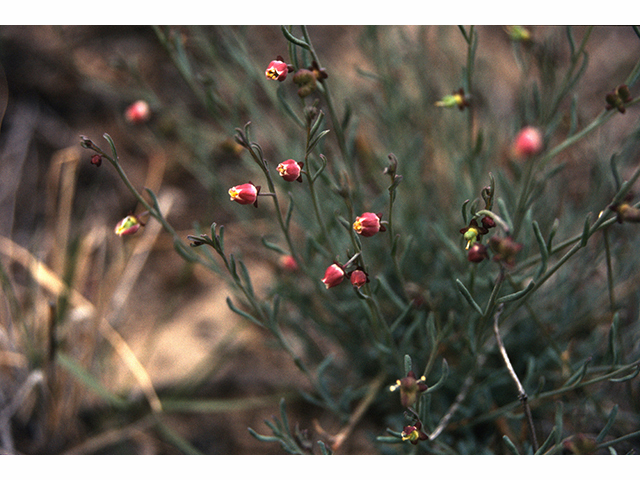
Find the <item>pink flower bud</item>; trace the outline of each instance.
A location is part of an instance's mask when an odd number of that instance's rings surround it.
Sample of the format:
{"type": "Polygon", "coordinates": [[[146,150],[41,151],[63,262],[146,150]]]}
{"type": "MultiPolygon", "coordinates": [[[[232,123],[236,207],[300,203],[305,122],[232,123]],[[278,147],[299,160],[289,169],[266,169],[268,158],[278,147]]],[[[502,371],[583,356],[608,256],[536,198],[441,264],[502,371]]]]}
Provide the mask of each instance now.
{"type": "Polygon", "coordinates": [[[345,276],[345,272],[343,268],[335,263],[328,267],[322,280],[325,285],[327,289],[338,285],[344,280],[345,276]]]}
{"type": "Polygon", "coordinates": [[[144,123],[149,120],[151,112],[147,101],[139,100],[130,105],[127,109],[125,113],[125,117],[128,122],[134,124],[140,124],[144,123]]]}
{"type": "Polygon", "coordinates": [[[277,166],[277,170],[281,177],[286,181],[291,182],[297,180],[301,182],[302,178],[300,177],[301,171],[303,164],[302,162],[296,162],[293,158],[281,163],[277,166]]]}
{"type": "Polygon", "coordinates": [[[380,216],[381,215],[369,212],[367,212],[356,218],[352,228],[360,235],[366,237],[370,237],[381,231],[385,230],[380,221],[380,216]]]}
{"type": "Polygon", "coordinates": [[[267,79],[282,81],[284,81],[289,71],[289,67],[281,56],[278,56],[277,59],[270,62],[265,72],[265,75],[267,79]]]}
{"type": "Polygon", "coordinates": [[[280,257],[279,263],[282,269],[289,272],[294,272],[298,270],[298,265],[293,256],[289,255],[282,255],[284,256],[280,257]]]}
{"type": "Polygon", "coordinates": [[[353,286],[360,288],[362,286],[366,283],[369,282],[368,275],[362,270],[358,269],[351,272],[350,276],[350,280],[353,286]]]}
{"type": "Polygon", "coordinates": [[[260,187],[257,187],[251,183],[247,183],[235,186],[231,188],[228,192],[230,196],[230,200],[238,203],[243,205],[248,204],[254,204],[256,203],[260,187]]]}
{"type": "Polygon", "coordinates": [[[532,156],[537,154],[543,149],[543,140],[541,131],[534,127],[524,127],[518,134],[514,141],[512,149],[514,156],[520,158],[532,156]]]}
{"type": "Polygon", "coordinates": [[[119,236],[132,235],[136,233],[142,225],[138,218],[132,215],[130,215],[119,221],[115,228],[115,234],[119,236]]]}

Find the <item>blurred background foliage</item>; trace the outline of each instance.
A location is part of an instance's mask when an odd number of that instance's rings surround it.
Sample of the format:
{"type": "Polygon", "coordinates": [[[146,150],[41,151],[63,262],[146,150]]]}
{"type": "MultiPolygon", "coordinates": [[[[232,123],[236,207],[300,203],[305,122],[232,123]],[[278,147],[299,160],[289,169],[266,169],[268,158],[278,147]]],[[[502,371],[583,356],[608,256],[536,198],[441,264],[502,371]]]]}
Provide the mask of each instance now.
{"type": "Polygon", "coordinates": [[[637,224],[617,222],[609,206],[638,170],[640,127],[634,99],[624,113],[606,109],[605,95],[626,82],[635,97],[640,57],[638,30],[631,27],[529,27],[527,39],[504,27],[311,26],[307,29],[270,26],[166,27],[6,27],[0,28],[0,53],[6,109],[0,133],[2,193],[2,306],[0,428],[3,452],[31,453],[282,453],[459,453],[630,453],[638,447],[639,278],[637,224]],[[494,182],[494,212],[507,221],[514,239],[522,245],[515,267],[504,269],[496,262],[469,263],[460,231],[483,205],[481,191],[494,182]],[[119,239],[112,232],[118,220],[143,208],[110,165],[92,166],[90,151],[79,148],[81,134],[112,156],[106,132],[130,181],[172,230],[151,219],[138,235],[119,239]],[[298,70],[316,59],[329,75],[312,95],[300,99],[291,80],[276,82],[265,79],[265,67],[280,54],[298,70]],[[360,291],[345,283],[327,290],[320,280],[332,261],[344,263],[355,254],[372,281],[360,291]],[[531,436],[516,388],[495,345],[492,319],[498,303],[505,302],[499,332],[529,400],[538,441],[531,436]],[[257,209],[229,202],[228,188],[251,181],[268,191],[264,166],[271,172],[280,209],[266,196],[257,209]],[[412,370],[430,386],[410,413],[388,387],[412,370]],[[544,149],[536,159],[515,159],[511,147],[518,130],[532,124],[543,133],[544,149]],[[350,228],[356,216],[366,211],[381,213],[394,229],[360,240],[350,228]],[[275,165],[290,158],[303,162],[316,181],[284,183],[276,174],[275,165]],[[134,126],[124,118],[125,108],[140,98],[151,106],[150,120],[134,126]],[[318,132],[328,130],[311,151],[306,147],[309,108],[322,110],[318,132]],[[412,445],[399,433],[418,416],[432,439],[412,445]],[[468,108],[439,108],[434,103],[462,88],[469,97],[468,108]],[[300,268],[293,272],[280,262],[294,247],[300,268]],[[191,249],[187,235],[211,237],[213,244],[191,249]],[[260,149],[243,148],[233,137],[246,134],[260,149]],[[397,158],[397,181],[385,173],[397,158]],[[291,215],[285,232],[276,219],[291,215]]]}

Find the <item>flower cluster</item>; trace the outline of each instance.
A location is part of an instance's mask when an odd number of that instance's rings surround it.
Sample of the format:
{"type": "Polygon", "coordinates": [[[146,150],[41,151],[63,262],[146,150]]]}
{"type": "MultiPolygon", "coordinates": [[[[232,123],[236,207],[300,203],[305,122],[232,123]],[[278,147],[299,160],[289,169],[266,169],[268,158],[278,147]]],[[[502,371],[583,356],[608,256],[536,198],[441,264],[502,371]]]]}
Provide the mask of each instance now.
{"type": "Polygon", "coordinates": [[[325,274],[322,280],[327,289],[334,287],[340,284],[345,278],[349,278],[353,286],[359,288],[369,282],[368,274],[360,267],[358,267],[351,271],[347,271],[348,265],[342,265],[336,262],[331,265],[326,269],[325,274]]]}

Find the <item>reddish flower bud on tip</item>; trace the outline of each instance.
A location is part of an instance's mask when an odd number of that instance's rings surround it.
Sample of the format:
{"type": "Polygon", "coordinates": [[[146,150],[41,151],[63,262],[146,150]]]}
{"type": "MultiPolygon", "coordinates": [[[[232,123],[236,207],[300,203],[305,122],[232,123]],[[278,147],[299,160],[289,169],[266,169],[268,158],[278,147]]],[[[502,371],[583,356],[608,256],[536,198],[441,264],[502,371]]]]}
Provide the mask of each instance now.
{"type": "Polygon", "coordinates": [[[515,258],[517,254],[523,247],[523,245],[514,241],[511,237],[499,238],[501,237],[494,236],[488,241],[491,248],[495,253],[493,260],[504,264],[510,267],[515,266],[515,258]]]}
{"type": "Polygon", "coordinates": [[[125,113],[125,117],[128,122],[134,124],[141,124],[146,122],[149,120],[151,113],[150,108],[147,102],[143,100],[139,100],[130,105],[127,109],[125,113]]]}
{"type": "Polygon", "coordinates": [[[385,231],[384,227],[381,223],[381,215],[369,212],[367,212],[356,218],[352,228],[360,235],[366,237],[370,237],[374,235],[380,231],[385,231]]]}
{"type": "Polygon", "coordinates": [[[541,131],[534,127],[525,127],[519,132],[514,141],[512,148],[513,155],[518,158],[523,158],[532,156],[537,154],[543,149],[543,139],[541,131]]]}
{"type": "Polygon", "coordinates": [[[360,269],[356,269],[355,271],[351,272],[350,276],[350,280],[353,286],[360,288],[360,287],[369,282],[368,275],[367,273],[360,269]]]}
{"type": "Polygon", "coordinates": [[[267,79],[282,81],[286,79],[287,75],[292,69],[286,64],[281,56],[278,56],[277,59],[270,62],[265,72],[265,75],[267,79]]]}
{"type": "Polygon", "coordinates": [[[238,203],[243,205],[248,204],[256,204],[259,191],[260,187],[257,187],[251,183],[247,183],[235,186],[231,188],[228,192],[230,196],[230,200],[238,203]]]}
{"type": "Polygon", "coordinates": [[[411,406],[417,401],[419,394],[427,390],[426,380],[424,376],[417,379],[413,371],[409,371],[405,378],[397,380],[395,385],[390,386],[390,391],[400,390],[401,403],[405,409],[411,406]]]}
{"type": "Polygon", "coordinates": [[[301,170],[303,166],[303,162],[296,162],[293,158],[281,163],[277,166],[277,170],[280,175],[284,180],[289,182],[296,181],[302,182],[301,174],[301,170]]]}
{"type": "Polygon", "coordinates": [[[102,162],[102,156],[98,154],[96,154],[91,157],[91,164],[97,166],[95,167],[100,167],[100,166],[102,162]]]}
{"type": "Polygon", "coordinates": [[[121,236],[132,235],[136,233],[140,228],[143,224],[138,220],[138,218],[132,215],[130,215],[119,221],[114,230],[116,235],[121,236]]]}
{"type": "Polygon", "coordinates": [[[475,242],[468,251],[467,256],[469,261],[475,263],[480,263],[485,259],[489,258],[487,247],[485,245],[475,242]]]}
{"type": "Polygon", "coordinates": [[[298,265],[293,256],[289,255],[284,255],[280,258],[279,262],[282,269],[289,272],[294,272],[298,270],[298,265]]]}
{"type": "Polygon", "coordinates": [[[336,286],[341,283],[344,279],[346,275],[344,270],[341,266],[335,263],[328,267],[322,280],[325,285],[327,289],[336,286]]]}

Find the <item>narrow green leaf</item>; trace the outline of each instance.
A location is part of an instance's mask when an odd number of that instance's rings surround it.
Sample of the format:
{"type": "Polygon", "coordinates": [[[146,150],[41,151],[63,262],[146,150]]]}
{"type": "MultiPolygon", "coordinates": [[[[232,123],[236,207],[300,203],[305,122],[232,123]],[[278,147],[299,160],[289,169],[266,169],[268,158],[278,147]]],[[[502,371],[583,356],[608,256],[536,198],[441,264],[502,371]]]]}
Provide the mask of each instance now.
{"type": "Polygon", "coordinates": [[[601,443],[604,439],[613,425],[618,411],[618,406],[616,403],[612,409],[610,413],[606,424],[597,436],[596,441],[597,443],[601,443]]]}
{"type": "Polygon", "coordinates": [[[443,358],[442,362],[442,366],[441,375],[438,381],[433,385],[427,389],[424,393],[432,393],[443,386],[447,378],[448,378],[449,370],[448,362],[443,358]]]}
{"type": "Polygon", "coordinates": [[[276,442],[281,440],[277,437],[264,435],[259,434],[249,427],[248,430],[251,435],[255,438],[261,441],[266,442],[276,442]]]}
{"type": "Polygon", "coordinates": [[[535,281],[532,280],[523,290],[510,294],[504,296],[497,299],[496,304],[514,302],[512,301],[518,300],[522,298],[535,288],[535,281]]]}
{"type": "Polygon", "coordinates": [[[465,226],[469,224],[468,213],[468,208],[467,208],[470,201],[469,199],[468,199],[463,202],[461,209],[462,216],[463,220],[463,222],[465,226]]]}
{"type": "Polygon", "coordinates": [[[119,162],[119,160],[116,149],[115,144],[113,140],[108,133],[104,133],[103,137],[106,139],[109,144],[112,151],[113,160],[116,162],[119,162]]]}
{"type": "Polygon", "coordinates": [[[262,244],[267,248],[281,254],[286,255],[288,254],[288,252],[284,250],[284,249],[273,243],[268,241],[263,237],[261,237],[262,244]]]}
{"type": "Polygon", "coordinates": [[[235,306],[229,296],[226,299],[227,304],[231,310],[246,319],[260,326],[263,326],[263,323],[250,314],[239,309],[235,306]]]}
{"type": "Polygon", "coordinates": [[[285,228],[288,232],[289,228],[291,219],[294,208],[294,200],[292,195],[290,191],[288,194],[290,200],[284,221],[285,228]]]}
{"type": "Polygon", "coordinates": [[[481,308],[475,301],[468,290],[460,280],[456,278],[456,284],[460,292],[470,305],[481,315],[483,315],[483,312],[481,308]]]}
{"type": "Polygon", "coordinates": [[[310,50],[310,47],[308,43],[294,36],[285,26],[281,26],[281,29],[286,39],[290,42],[307,50],[310,50]]]}
{"type": "Polygon", "coordinates": [[[128,402],[124,399],[106,389],[98,379],[69,357],[65,353],[58,352],[56,359],[58,363],[70,373],[75,376],[78,380],[95,393],[106,402],[117,408],[124,408],[128,406],[128,402]]]}
{"type": "Polygon", "coordinates": [[[507,435],[504,435],[502,438],[505,443],[507,447],[513,454],[518,455],[519,455],[519,453],[516,447],[513,443],[508,437],[507,435]]]}
{"type": "Polygon", "coordinates": [[[545,453],[549,448],[554,441],[555,437],[556,427],[554,426],[546,439],[543,443],[535,453],[535,455],[540,455],[545,453]]]}
{"type": "Polygon", "coordinates": [[[555,444],[558,446],[562,444],[563,426],[563,406],[562,402],[557,402],[556,406],[555,421],[555,444]]]}
{"type": "Polygon", "coordinates": [[[571,376],[563,385],[563,387],[576,385],[580,383],[586,374],[588,366],[592,359],[590,356],[583,364],[580,369],[571,376]]]}
{"type": "Polygon", "coordinates": [[[586,217],[585,219],[583,231],[581,238],[581,247],[585,247],[587,243],[590,235],[591,212],[589,212],[586,217]]]}
{"type": "Polygon", "coordinates": [[[410,356],[411,355],[405,354],[404,359],[404,372],[405,376],[408,375],[409,372],[412,371],[412,360],[410,356]]]}
{"type": "Polygon", "coordinates": [[[626,376],[619,378],[613,378],[609,379],[610,382],[619,383],[625,382],[637,377],[640,372],[640,365],[637,365],[634,372],[626,376]]]}

